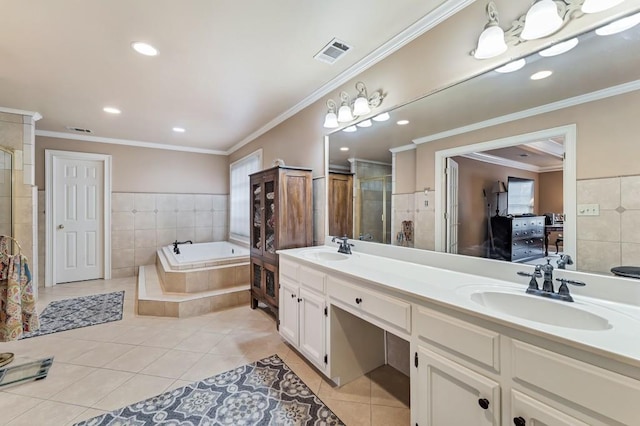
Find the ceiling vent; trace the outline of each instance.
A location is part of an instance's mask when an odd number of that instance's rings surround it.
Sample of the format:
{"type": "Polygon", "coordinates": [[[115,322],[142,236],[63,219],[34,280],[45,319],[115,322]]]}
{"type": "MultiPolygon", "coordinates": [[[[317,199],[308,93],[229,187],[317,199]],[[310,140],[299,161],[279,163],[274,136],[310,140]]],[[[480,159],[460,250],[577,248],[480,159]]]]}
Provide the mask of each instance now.
{"type": "Polygon", "coordinates": [[[320,61],[331,64],[335,63],[339,59],[352,48],[345,43],[335,38],[330,42],[319,52],[313,57],[320,61]]]}
{"type": "Polygon", "coordinates": [[[79,128],[78,127],[66,126],[66,129],[72,131],[80,133],[89,134],[93,132],[89,129],[79,128]]]}

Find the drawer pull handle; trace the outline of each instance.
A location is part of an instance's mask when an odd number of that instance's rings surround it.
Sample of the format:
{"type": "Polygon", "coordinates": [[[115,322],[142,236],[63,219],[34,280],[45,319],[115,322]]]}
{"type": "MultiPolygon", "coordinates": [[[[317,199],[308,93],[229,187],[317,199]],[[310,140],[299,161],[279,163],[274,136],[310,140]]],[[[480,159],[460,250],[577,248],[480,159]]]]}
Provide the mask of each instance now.
{"type": "Polygon", "coordinates": [[[478,402],[481,408],[485,410],[489,408],[490,402],[486,398],[482,398],[478,400],[478,402]]]}
{"type": "Polygon", "coordinates": [[[360,298],[356,298],[355,300],[356,304],[360,304],[362,301],[362,299],[360,298]]]}
{"type": "Polygon", "coordinates": [[[302,301],[304,299],[301,298],[299,298],[297,299],[298,303],[302,301]]]}
{"type": "Polygon", "coordinates": [[[525,426],[526,424],[526,422],[524,418],[522,417],[515,417],[513,420],[514,425],[517,426],[525,426]]]}
{"type": "Polygon", "coordinates": [[[291,295],[292,298],[296,298],[296,295],[295,294],[291,294],[291,295]]]}

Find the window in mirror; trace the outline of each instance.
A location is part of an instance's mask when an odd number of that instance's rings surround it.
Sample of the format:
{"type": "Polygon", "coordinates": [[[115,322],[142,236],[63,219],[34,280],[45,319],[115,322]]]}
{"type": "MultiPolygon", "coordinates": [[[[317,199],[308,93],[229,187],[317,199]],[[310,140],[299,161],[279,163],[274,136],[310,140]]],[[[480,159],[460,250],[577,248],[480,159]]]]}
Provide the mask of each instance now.
{"type": "Polygon", "coordinates": [[[530,215],[534,214],[535,185],[535,181],[531,179],[526,179],[508,176],[507,194],[508,204],[507,208],[508,214],[513,216],[524,215],[530,215]]]}

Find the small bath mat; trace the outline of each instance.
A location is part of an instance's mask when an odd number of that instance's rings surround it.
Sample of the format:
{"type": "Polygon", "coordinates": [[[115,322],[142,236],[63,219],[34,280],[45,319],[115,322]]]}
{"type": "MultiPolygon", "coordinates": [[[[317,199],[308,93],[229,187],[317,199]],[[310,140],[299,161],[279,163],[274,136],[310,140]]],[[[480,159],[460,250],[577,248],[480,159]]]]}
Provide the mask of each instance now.
{"type": "Polygon", "coordinates": [[[75,424],[80,426],[133,425],[139,426],[163,424],[180,425],[326,425],[344,426],[343,422],[326,406],[278,356],[274,355],[269,357],[165,393],[94,418],[75,424]]]}
{"type": "Polygon", "coordinates": [[[23,335],[23,339],[100,324],[108,322],[122,320],[123,310],[124,291],[110,293],[86,296],[56,301],[49,303],[40,316],[40,329],[23,335]]]}

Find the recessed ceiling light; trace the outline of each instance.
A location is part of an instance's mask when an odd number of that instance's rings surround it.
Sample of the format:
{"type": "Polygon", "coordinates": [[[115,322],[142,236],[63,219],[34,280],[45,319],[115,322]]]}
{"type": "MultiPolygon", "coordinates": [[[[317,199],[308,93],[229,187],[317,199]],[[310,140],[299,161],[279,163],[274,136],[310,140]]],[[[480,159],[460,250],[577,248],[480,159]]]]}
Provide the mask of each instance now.
{"type": "Polygon", "coordinates": [[[595,31],[597,35],[603,36],[615,34],[626,30],[631,28],[640,23],[640,13],[620,19],[613,22],[597,29],[595,31]]]}
{"type": "Polygon", "coordinates": [[[104,106],[103,111],[108,113],[111,114],[120,114],[121,112],[122,111],[117,108],[113,107],[105,107],[104,106]]]}
{"type": "Polygon", "coordinates": [[[540,80],[549,77],[551,74],[552,76],[552,71],[546,70],[544,71],[537,72],[532,75],[531,75],[530,79],[535,80],[540,80]]]}
{"type": "Polygon", "coordinates": [[[516,71],[522,68],[526,64],[526,60],[523,58],[511,62],[501,67],[495,69],[496,72],[503,73],[508,73],[516,71]]]}
{"type": "Polygon", "coordinates": [[[398,122],[397,120],[397,125],[405,125],[409,124],[409,120],[399,120],[398,122]]]}
{"type": "Polygon", "coordinates": [[[340,151],[349,151],[349,148],[347,147],[342,147],[341,146],[340,151]]]}
{"type": "Polygon", "coordinates": [[[357,127],[354,125],[347,127],[344,129],[342,130],[345,132],[355,132],[357,131],[357,127]]]}
{"type": "Polygon", "coordinates": [[[358,127],[362,127],[364,128],[373,126],[372,125],[372,123],[370,119],[366,119],[368,120],[365,120],[356,124],[358,127]]]}
{"type": "Polygon", "coordinates": [[[150,45],[146,43],[142,42],[133,42],[131,45],[134,50],[139,53],[146,56],[155,56],[159,53],[157,49],[150,45]]]}
{"type": "Polygon", "coordinates": [[[175,132],[180,133],[184,133],[185,131],[185,129],[180,127],[174,127],[171,129],[175,132]]]}
{"type": "Polygon", "coordinates": [[[372,118],[373,120],[378,122],[387,121],[390,117],[389,113],[385,112],[385,113],[380,114],[372,118]]]}
{"type": "Polygon", "coordinates": [[[544,57],[549,57],[559,55],[567,52],[577,46],[579,42],[578,38],[575,38],[559,43],[550,47],[539,52],[540,55],[544,57]]]}

